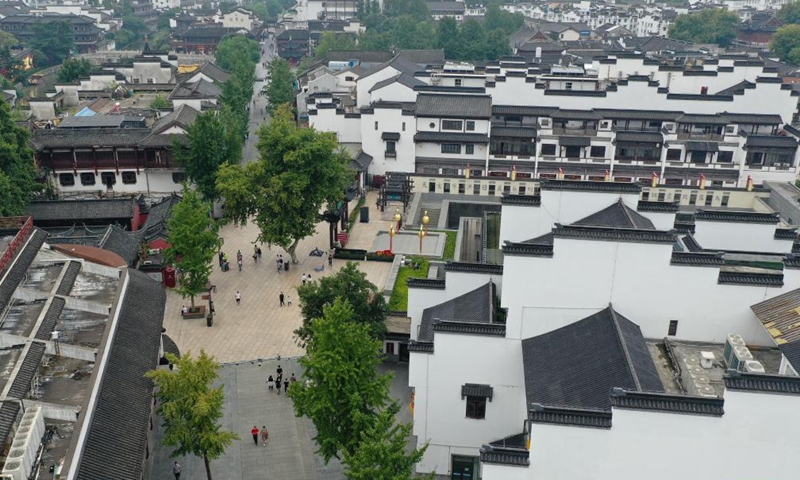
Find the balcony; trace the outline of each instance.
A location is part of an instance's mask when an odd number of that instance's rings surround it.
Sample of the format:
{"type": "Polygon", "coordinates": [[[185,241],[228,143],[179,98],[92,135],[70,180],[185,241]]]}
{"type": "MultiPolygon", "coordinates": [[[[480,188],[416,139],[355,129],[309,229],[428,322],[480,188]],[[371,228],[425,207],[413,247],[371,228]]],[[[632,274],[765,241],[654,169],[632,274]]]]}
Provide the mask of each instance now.
{"type": "Polygon", "coordinates": [[[596,136],[598,132],[598,128],[571,128],[557,127],[553,127],[553,134],[558,135],[573,135],[592,136],[596,136]]]}
{"type": "Polygon", "coordinates": [[[676,134],[678,140],[695,140],[718,141],[724,141],[724,134],[708,133],[692,133],[680,132],[676,134]]]}

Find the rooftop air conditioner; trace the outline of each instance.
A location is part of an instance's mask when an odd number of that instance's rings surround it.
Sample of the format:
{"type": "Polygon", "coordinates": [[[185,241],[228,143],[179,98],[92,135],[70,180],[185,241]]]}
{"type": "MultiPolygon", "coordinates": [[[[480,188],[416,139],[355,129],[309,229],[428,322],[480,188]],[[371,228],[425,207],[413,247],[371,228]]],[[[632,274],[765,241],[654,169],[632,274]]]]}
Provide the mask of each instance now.
{"type": "Polygon", "coordinates": [[[733,347],[738,346],[745,346],[745,342],[742,336],[738,334],[729,334],[726,338],[724,346],[723,355],[724,361],[730,366],[732,362],[733,354],[733,347]]]}
{"type": "Polygon", "coordinates": [[[702,368],[707,369],[712,368],[715,360],[715,356],[713,352],[705,351],[701,351],[701,358],[700,363],[702,368]]]}
{"type": "Polygon", "coordinates": [[[750,361],[754,359],[751,353],[747,347],[739,346],[733,348],[734,354],[731,363],[727,365],[731,369],[742,371],[744,367],[745,362],[750,361]]]}
{"type": "Polygon", "coordinates": [[[744,362],[744,371],[751,373],[765,373],[765,369],[762,363],[758,361],[754,360],[749,360],[744,362]]]}

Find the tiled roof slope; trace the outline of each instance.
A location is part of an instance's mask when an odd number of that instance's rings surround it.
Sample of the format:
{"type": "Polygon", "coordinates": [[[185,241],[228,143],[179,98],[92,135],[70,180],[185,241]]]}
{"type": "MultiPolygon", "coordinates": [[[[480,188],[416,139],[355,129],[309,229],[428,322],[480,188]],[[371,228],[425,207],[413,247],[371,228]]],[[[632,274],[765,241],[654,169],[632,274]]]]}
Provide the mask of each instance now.
{"type": "Polygon", "coordinates": [[[56,294],[65,296],[70,294],[71,291],[78,274],[81,269],[81,263],[77,261],[70,261],[66,272],[59,285],[57,289],[56,294]]]}
{"type": "Polygon", "coordinates": [[[620,228],[643,229],[654,230],[655,227],[651,220],[643,216],[627,206],[620,198],[616,203],[595,213],[575,222],[574,225],[620,228]]]}
{"type": "Polygon", "coordinates": [[[45,351],[45,344],[40,342],[32,342],[18,370],[8,391],[8,397],[18,399],[26,398],[31,388],[32,381],[35,375],[38,371],[45,351]]]}
{"type": "Polygon", "coordinates": [[[433,325],[437,322],[452,322],[482,324],[495,323],[495,287],[493,282],[487,282],[486,284],[474,290],[455,298],[424,310],[418,338],[420,342],[433,341],[433,325]]]}
{"type": "Polygon", "coordinates": [[[50,340],[53,331],[66,303],[64,299],[59,297],[53,297],[49,307],[39,328],[35,336],[36,339],[43,340],[50,340]]]}
{"type": "Polygon", "coordinates": [[[34,229],[26,246],[17,256],[12,267],[6,272],[5,277],[0,276],[0,312],[4,311],[11,300],[13,293],[19,285],[25,276],[29,268],[47,237],[47,233],[38,229],[34,229]]]}
{"type": "Polygon", "coordinates": [[[617,387],[635,391],[663,392],[663,387],[639,327],[609,307],[580,321],[522,342],[527,401],[529,405],[538,404],[545,406],[609,410],[611,406],[610,395],[611,389],[617,387]]]}
{"type": "Polygon", "coordinates": [[[145,373],[157,366],[161,332],[166,296],[162,285],[141,272],[128,268],[129,281],[122,304],[116,331],[105,348],[111,348],[104,375],[99,386],[99,393],[86,440],[79,462],[76,478],[83,480],[107,480],[112,477],[116,480],[141,480],[143,473],[143,466],[152,401],[153,385],[152,381],[144,377],[145,373]]]}

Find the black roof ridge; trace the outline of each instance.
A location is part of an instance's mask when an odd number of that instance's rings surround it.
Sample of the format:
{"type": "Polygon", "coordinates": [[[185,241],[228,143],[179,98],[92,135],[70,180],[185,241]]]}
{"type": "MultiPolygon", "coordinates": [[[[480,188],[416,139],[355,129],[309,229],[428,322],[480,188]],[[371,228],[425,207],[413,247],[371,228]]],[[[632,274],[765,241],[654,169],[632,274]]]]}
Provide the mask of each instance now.
{"type": "Polygon", "coordinates": [[[554,248],[552,244],[535,244],[520,242],[511,242],[508,241],[502,246],[501,251],[506,255],[545,257],[553,257],[554,248]]]}
{"type": "Polygon", "coordinates": [[[751,223],[755,223],[774,224],[779,222],[780,218],[778,214],[774,212],[758,212],[738,211],[716,210],[709,210],[699,209],[694,216],[695,220],[715,221],[722,222],[751,223]]]}
{"type": "Polygon", "coordinates": [[[671,265],[709,266],[718,267],[724,265],[724,252],[710,252],[706,251],[698,252],[682,252],[672,251],[671,265]]]}
{"type": "Polygon", "coordinates": [[[619,388],[614,388],[611,393],[611,402],[612,408],[622,408],[673,413],[690,414],[721,417],[724,413],[724,399],[718,397],[712,398],[653,392],[645,392],[641,391],[635,392],[629,391],[619,388]]]}
{"type": "Polygon", "coordinates": [[[613,193],[634,193],[638,194],[642,191],[640,184],[617,182],[593,181],[559,180],[547,179],[540,179],[540,190],[547,190],[584,191],[595,191],[613,193]]]}
{"type": "Polygon", "coordinates": [[[528,466],[530,462],[529,459],[530,453],[526,448],[503,447],[491,445],[483,445],[480,449],[480,461],[484,463],[517,466],[528,466]]]}
{"type": "Polygon", "coordinates": [[[71,293],[73,286],[82,267],[82,263],[74,260],[69,262],[67,269],[58,286],[56,291],[56,295],[67,296],[71,293]]]}
{"type": "Polygon", "coordinates": [[[476,273],[503,274],[503,265],[500,265],[481,263],[459,262],[449,261],[445,265],[445,270],[449,271],[471,273],[476,273]]]}
{"type": "Polygon", "coordinates": [[[788,228],[782,228],[778,227],[775,231],[774,236],[775,239],[786,240],[796,240],[798,236],[798,232],[796,227],[788,228]]]}
{"type": "Polygon", "coordinates": [[[730,371],[723,378],[726,389],[741,391],[747,391],[767,393],[786,394],[800,395],[800,377],[782,375],[766,374],[759,374],[730,371]]]}
{"type": "Polygon", "coordinates": [[[541,206],[541,195],[515,195],[504,193],[501,198],[501,205],[518,205],[541,206]]]}
{"type": "Polygon", "coordinates": [[[554,237],[563,238],[582,238],[598,240],[607,240],[629,242],[660,243],[665,243],[674,244],[677,239],[676,233],[672,230],[668,231],[654,230],[646,230],[630,228],[617,228],[575,225],[563,225],[557,223],[553,231],[554,237]]]}
{"type": "Polygon", "coordinates": [[[786,256],[783,261],[784,268],[788,268],[795,269],[800,268],[800,256],[792,254],[786,256]]]}
{"type": "Polygon", "coordinates": [[[783,281],[784,277],[783,273],[751,272],[719,271],[718,284],[724,284],[750,286],[782,287],[784,283],[783,281]]]}
{"type": "Polygon", "coordinates": [[[424,278],[408,278],[407,281],[408,288],[442,289],[446,288],[445,287],[445,280],[424,278]]]}
{"type": "Polygon", "coordinates": [[[616,333],[616,338],[620,345],[625,358],[625,361],[628,367],[628,370],[631,375],[637,390],[641,391],[642,387],[639,379],[624,337],[620,327],[616,312],[611,303],[607,308],[610,314],[610,317],[616,333]]]}
{"type": "Polygon", "coordinates": [[[680,209],[678,203],[672,202],[666,202],[648,201],[640,200],[637,205],[637,211],[642,212],[676,212],[680,209]]]}
{"type": "Polygon", "coordinates": [[[433,342],[428,342],[410,341],[408,347],[409,352],[426,353],[434,353],[434,346],[433,342]]]}
{"type": "Polygon", "coordinates": [[[453,333],[460,333],[476,335],[505,336],[506,325],[497,323],[483,323],[461,322],[446,320],[435,320],[432,324],[432,329],[434,332],[453,333]]]}
{"type": "Polygon", "coordinates": [[[611,411],[599,409],[589,409],[569,407],[551,406],[546,406],[535,403],[530,406],[528,415],[529,419],[532,423],[539,423],[559,425],[568,425],[595,428],[610,429],[612,425],[612,415],[611,411]]]}

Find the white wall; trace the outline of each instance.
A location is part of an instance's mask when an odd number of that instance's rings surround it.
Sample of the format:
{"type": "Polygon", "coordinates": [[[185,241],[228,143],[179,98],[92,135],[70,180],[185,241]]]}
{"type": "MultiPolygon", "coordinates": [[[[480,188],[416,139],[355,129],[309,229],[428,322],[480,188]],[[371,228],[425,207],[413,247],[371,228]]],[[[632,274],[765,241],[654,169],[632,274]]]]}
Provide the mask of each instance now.
{"type": "Polygon", "coordinates": [[[380,101],[403,102],[415,102],[417,98],[417,92],[410,88],[398,82],[394,82],[379,89],[371,91],[371,97],[373,102],[380,101]]]}
{"type": "Polygon", "coordinates": [[[364,78],[359,79],[357,83],[357,106],[360,108],[367,107],[371,102],[371,96],[369,92],[375,84],[379,82],[395,76],[400,72],[396,69],[392,67],[387,67],[364,78]]]}
{"type": "Polygon", "coordinates": [[[372,156],[373,160],[369,168],[369,173],[376,175],[384,175],[387,171],[408,172],[413,172],[415,163],[414,151],[414,117],[410,115],[404,115],[402,110],[398,108],[376,108],[373,114],[362,114],[361,121],[361,138],[363,151],[372,156]],[[400,133],[400,139],[396,141],[396,157],[385,156],[386,143],[381,137],[383,132],[400,133]],[[377,130],[375,126],[377,121],[377,130]]]}
{"type": "Polygon", "coordinates": [[[477,456],[480,446],[489,441],[501,438],[520,429],[522,421],[526,414],[521,345],[519,341],[495,337],[435,333],[435,349],[433,354],[412,353],[409,370],[409,383],[415,392],[414,433],[418,438],[418,445],[430,442],[424,458],[417,464],[417,472],[433,472],[441,475],[450,474],[450,459],[452,454],[463,454],[477,456]],[[466,419],[466,400],[461,398],[461,386],[467,383],[486,384],[493,386],[493,400],[487,403],[485,420],[466,419]]]}
{"type": "Polygon", "coordinates": [[[362,123],[361,118],[347,118],[342,114],[338,114],[335,109],[318,109],[314,115],[309,114],[309,125],[319,131],[324,132],[335,132],[340,143],[362,143],[361,133],[362,123]]]}
{"type": "Polygon", "coordinates": [[[776,228],[776,224],[734,223],[695,220],[696,229],[694,236],[704,249],[713,249],[755,252],[790,253],[792,248],[792,240],[775,239],[774,235],[776,228]]]}
{"type": "Polygon", "coordinates": [[[508,308],[507,336],[524,339],[548,332],[593,314],[612,303],[617,311],[639,325],[645,338],[662,338],[667,335],[670,320],[679,320],[676,337],[689,340],[719,342],[729,333],[741,333],[748,344],[773,346],[774,342],[750,313],[751,305],[796,288],[800,281],[800,271],[791,269],[784,270],[784,288],[717,284],[719,268],[669,265],[673,246],[664,244],[630,243],[603,241],[586,241],[556,238],[553,258],[507,256],[504,268],[505,283],[502,305],[508,308]]]}
{"type": "Polygon", "coordinates": [[[780,395],[727,390],[725,394],[725,413],[721,418],[619,409],[613,409],[613,427],[608,430],[537,424],[533,425],[529,468],[521,468],[486,465],[483,471],[483,480],[528,480],[557,478],[567,480],[672,480],[678,477],[709,480],[750,480],[756,478],[779,480],[790,480],[797,477],[796,466],[791,460],[797,455],[796,433],[800,428],[800,417],[797,413],[800,397],[793,395],[780,395]]]}
{"type": "MultiPolygon", "coordinates": [[[[181,105],[187,105],[192,108],[198,111],[202,111],[202,101],[204,100],[198,99],[171,99],[173,104],[173,108],[177,109],[181,105]]],[[[212,101],[212,103],[216,103],[216,101],[212,101]]]]}
{"type": "Polygon", "coordinates": [[[664,230],[666,231],[674,229],[675,213],[671,212],[653,212],[646,211],[642,212],[637,212],[652,221],[654,225],[657,230],[664,230]]]}
{"type": "Polygon", "coordinates": [[[622,198],[626,205],[635,210],[638,204],[639,195],[635,193],[580,192],[543,189],[541,193],[541,207],[504,205],[502,209],[500,237],[501,246],[505,241],[520,242],[534,238],[550,232],[555,223],[567,225],[584,218],[615,203],[622,198]]]}
{"type": "MultiPolygon", "coordinates": [[[[180,184],[173,181],[172,174],[176,172],[182,172],[182,169],[140,169],[136,178],[138,182],[131,184],[123,184],[121,172],[136,172],[136,169],[122,168],[116,178],[116,183],[111,191],[118,193],[179,193],[182,188],[180,184]]],[[[98,169],[95,179],[95,185],[81,186],[80,175],[80,169],[75,178],[75,185],[67,187],[61,185],[57,176],[52,179],[54,186],[63,193],[89,192],[106,191],[106,186],[102,184],[101,177],[104,172],[117,172],[113,169],[98,169]]],[[[66,173],[73,173],[72,169],[56,170],[55,174],[66,173]]]]}

